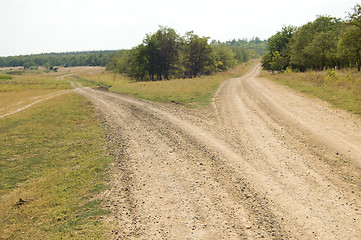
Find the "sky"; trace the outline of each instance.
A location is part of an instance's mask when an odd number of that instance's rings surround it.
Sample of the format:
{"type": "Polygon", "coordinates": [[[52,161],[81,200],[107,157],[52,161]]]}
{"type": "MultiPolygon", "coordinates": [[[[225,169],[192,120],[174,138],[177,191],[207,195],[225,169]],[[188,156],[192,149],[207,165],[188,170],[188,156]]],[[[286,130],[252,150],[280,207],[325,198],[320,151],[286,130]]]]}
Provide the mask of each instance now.
{"type": "Polygon", "coordinates": [[[256,37],[267,39],[287,25],[301,26],[316,19],[317,15],[327,15],[344,19],[356,4],[361,2],[356,0],[260,0],[151,0],[13,0],[0,0],[0,56],[8,56],[56,52],[63,52],[97,50],[108,50],[129,49],[140,44],[147,33],[153,33],[157,31],[160,25],[170,27],[176,30],[178,34],[183,35],[188,31],[194,31],[197,35],[209,37],[215,40],[225,41],[235,39],[249,39],[256,37]]]}

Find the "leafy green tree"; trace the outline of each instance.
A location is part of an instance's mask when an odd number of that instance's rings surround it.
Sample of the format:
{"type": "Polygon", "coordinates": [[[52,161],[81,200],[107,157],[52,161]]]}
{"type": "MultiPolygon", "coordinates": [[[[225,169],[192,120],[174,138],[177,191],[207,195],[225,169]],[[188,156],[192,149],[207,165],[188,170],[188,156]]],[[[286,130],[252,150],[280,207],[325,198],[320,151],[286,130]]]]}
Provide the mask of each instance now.
{"type": "Polygon", "coordinates": [[[178,60],[180,47],[180,38],[174,29],[169,28],[161,26],[159,30],[155,33],[151,35],[149,33],[143,41],[143,45],[145,46],[144,52],[145,56],[147,69],[149,76],[151,80],[160,80],[163,78],[168,80],[172,71],[173,71],[178,60]]]}
{"type": "Polygon", "coordinates": [[[361,6],[360,4],[356,4],[354,8],[353,7],[353,12],[349,13],[349,17],[348,15],[349,20],[349,24],[353,25],[359,28],[361,28],[361,6]]]}
{"type": "Polygon", "coordinates": [[[343,57],[347,59],[351,65],[355,64],[359,72],[361,69],[361,5],[357,4],[353,9],[353,13],[349,13],[348,19],[347,26],[344,30],[339,42],[339,54],[343,57]]]}
{"type": "Polygon", "coordinates": [[[186,43],[185,52],[184,64],[186,69],[186,75],[192,77],[196,77],[200,74],[209,74],[215,70],[216,66],[216,56],[213,48],[208,42],[209,38],[205,37],[200,37],[192,32],[188,32],[186,35],[185,42],[186,43]]]}
{"type": "Polygon", "coordinates": [[[274,71],[281,71],[286,70],[286,68],[290,66],[291,54],[290,45],[291,47],[291,41],[296,28],[293,26],[282,27],[282,30],[278,32],[274,35],[268,40],[268,51],[266,55],[262,59],[262,65],[264,69],[274,71]]]}
{"type": "Polygon", "coordinates": [[[146,46],[143,44],[141,44],[136,47],[132,49],[129,59],[129,67],[127,71],[128,76],[133,77],[139,81],[143,81],[145,76],[147,75],[149,69],[148,65],[148,61],[146,58],[146,46]]]}
{"type": "Polygon", "coordinates": [[[340,39],[339,44],[338,50],[341,57],[343,57],[348,60],[351,65],[355,64],[356,65],[359,72],[360,72],[361,68],[361,32],[360,28],[355,25],[349,25],[345,30],[340,39]]]}
{"type": "Polygon", "coordinates": [[[37,69],[38,67],[38,65],[33,61],[32,60],[25,62],[23,65],[24,69],[37,69]]]}
{"type": "Polygon", "coordinates": [[[213,47],[215,51],[216,55],[217,67],[217,69],[221,71],[225,71],[233,67],[237,64],[235,57],[235,53],[233,52],[232,47],[227,46],[224,44],[214,44],[213,47]]]}
{"type": "Polygon", "coordinates": [[[339,32],[333,31],[329,31],[325,32],[320,32],[315,34],[313,40],[309,45],[305,47],[303,51],[305,55],[309,57],[312,61],[311,65],[313,69],[320,70],[326,67],[331,68],[338,65],[337,60],[337,47],[339,32]]]}
{"type": "Polygon", "coordinates": [[[291,65],[296,68],[302,71],[309,69],[322,69],[326,67],[332,67],[333,59],[335,55],[334,49],[336,49],[337,43],[337,32],[340,28],[341,24],[341,20],[328,16],[319,16],[314,22],[310,22],[304,25],[296,31],[293,37],[293,42],[291,50],[291,65]]]}

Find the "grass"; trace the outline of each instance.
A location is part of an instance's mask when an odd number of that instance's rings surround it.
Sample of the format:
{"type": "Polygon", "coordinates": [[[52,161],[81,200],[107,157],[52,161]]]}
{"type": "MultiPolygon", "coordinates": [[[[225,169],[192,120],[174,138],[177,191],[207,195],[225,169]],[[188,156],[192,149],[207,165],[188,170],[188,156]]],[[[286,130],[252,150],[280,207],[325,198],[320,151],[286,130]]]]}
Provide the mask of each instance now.
{"type": "Polygon", "coordinates": [[[361,116],[361,73],[358,73],[356,69],[346,69],[340,70],[331,69],[317,72],[312,71],[303,73],[297,72],[288,72],[277,74],[272,74],[264,72],[262,75],[276,82],[290,87],[296,90],[304,93],[310,96],[319,98],[329,102],[335,107],[344,109],[360,116],[361,116]]]}
{"type": "Polygon", "coordinates": [[[253,61],[241,65],[225,73],[220,73],[210,76],[204,76],[195,78],[183,79],[175,79],[164,81],[158,81],[138,82],[131,80],[123,75],[115,74],[110,72],[100,71],[97,73],[92,72],[91,74],[84,72],[77,75],[77,80],[85,86],[96,87],[100,84],[108,87],[110,91],[122,93],[152,101],[169,103],[172,102],[180,103],[192,108],[196,107],[200,107],[208,104],[213,96],[213,94],[224,80],[234,77],[238,77],[244,74],[253,66],[259,62],[253,61]]]}
{"type": "Polygon", "coordinates": [[[4,92],[0,92],[0,116],[1,114],[1,110],[4,108],[11,108],[12,105],[17,105],[14,107],[18,107],[17,103],[22,103],[18,105],[29,103],[35,99],[36,99],[41,96],[44,96],[51,93],[56,92],[56,90],[52,89],[34,89],[32,90],[20,90],[15,92],[13,91],[4,92]]]}
{"type": "Polygon", "coordinates": [[[106,150],[105,133],[95,116],[93,107],[85,98],[72,93],[68,93],[39,104],[29,109],[0,120],[0,234],[3,239],[101,239],[105,230],[99,218],[106,213],[96,196],[104,187],[104,171],[108,165],[110,159],[105,156],[106,150]]]}
{"type": "Polygon", "coordinates": [[[0,92],[19,91],[23,90],[42,89],[70,89],[71,87],[69,83],[65,81],[56,80],[55,75],[49,74],[26,73],[19,75],[15,75],[9,76],[12,78],[0,78],[0,92]]]}

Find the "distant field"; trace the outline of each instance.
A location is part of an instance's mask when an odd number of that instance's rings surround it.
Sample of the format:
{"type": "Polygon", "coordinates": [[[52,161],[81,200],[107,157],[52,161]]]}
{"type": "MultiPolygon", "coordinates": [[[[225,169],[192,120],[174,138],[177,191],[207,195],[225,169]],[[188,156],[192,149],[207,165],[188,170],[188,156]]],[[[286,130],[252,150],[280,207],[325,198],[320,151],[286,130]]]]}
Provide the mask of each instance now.
{"type": "Polygon", "coordinates": [[[249,69],[257,63],[257,61],[251,61],[251,62],[243,64],[234,69],[224,73],[221,73],[210,76],[205,76],[196,78],[182,79],[175,79],[164,81],[159,81],[137,82],[122,75],[116,75],[110,72],[103,71],[99,69],[98,72],[85,72],[76,74],[76,77],[68,77],[69,80],[79,81],[81,83],[85,86],[96,87],[107,87],[111,91],[127,94],[152,101],[163,102],[174,102],[183,104],[189,107],[197,107],[207,105],[212,97],[214,92],[224,80],[233,77],[237,77],[245,73],[249,69]]]}
{"type": "Polygon", "coordinates": [[[336,70],[328,70],[316,72],[312,71],[303,73],[299,72],[287,72],[279,74],[271,74],[267,72],[263,72],[263,76],[283,85],[288,86],[296,90],[304,93],[310,96],[317,97],[329,102],[336,107],[344,109],[361,116],[361,74],[355,69],[350,69],[336,70]]]}

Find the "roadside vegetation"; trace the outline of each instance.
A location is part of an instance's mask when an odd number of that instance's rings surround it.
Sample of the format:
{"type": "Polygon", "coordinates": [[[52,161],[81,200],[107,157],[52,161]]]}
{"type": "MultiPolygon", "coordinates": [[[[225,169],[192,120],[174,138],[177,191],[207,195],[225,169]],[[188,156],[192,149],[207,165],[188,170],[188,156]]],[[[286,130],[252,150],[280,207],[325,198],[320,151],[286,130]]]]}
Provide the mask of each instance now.
{"type": "Polygon", "coordinates": [[[284,27],[281,31],[277,33],[268,40],[268,50],[266,54],[262,59],[262,67],[270,72],[263,74],[269,78],[281,84],[285,85],[312,96],[318,97],[328,102],[337,107],[342,108],[361,116],[361,77],[360,73],[361,61],[361,5],[357,4],[349,14],[346,20],[342,20],[327,16],[320,16],[314,21],[297,28],[293,26],[284,27]]]}

